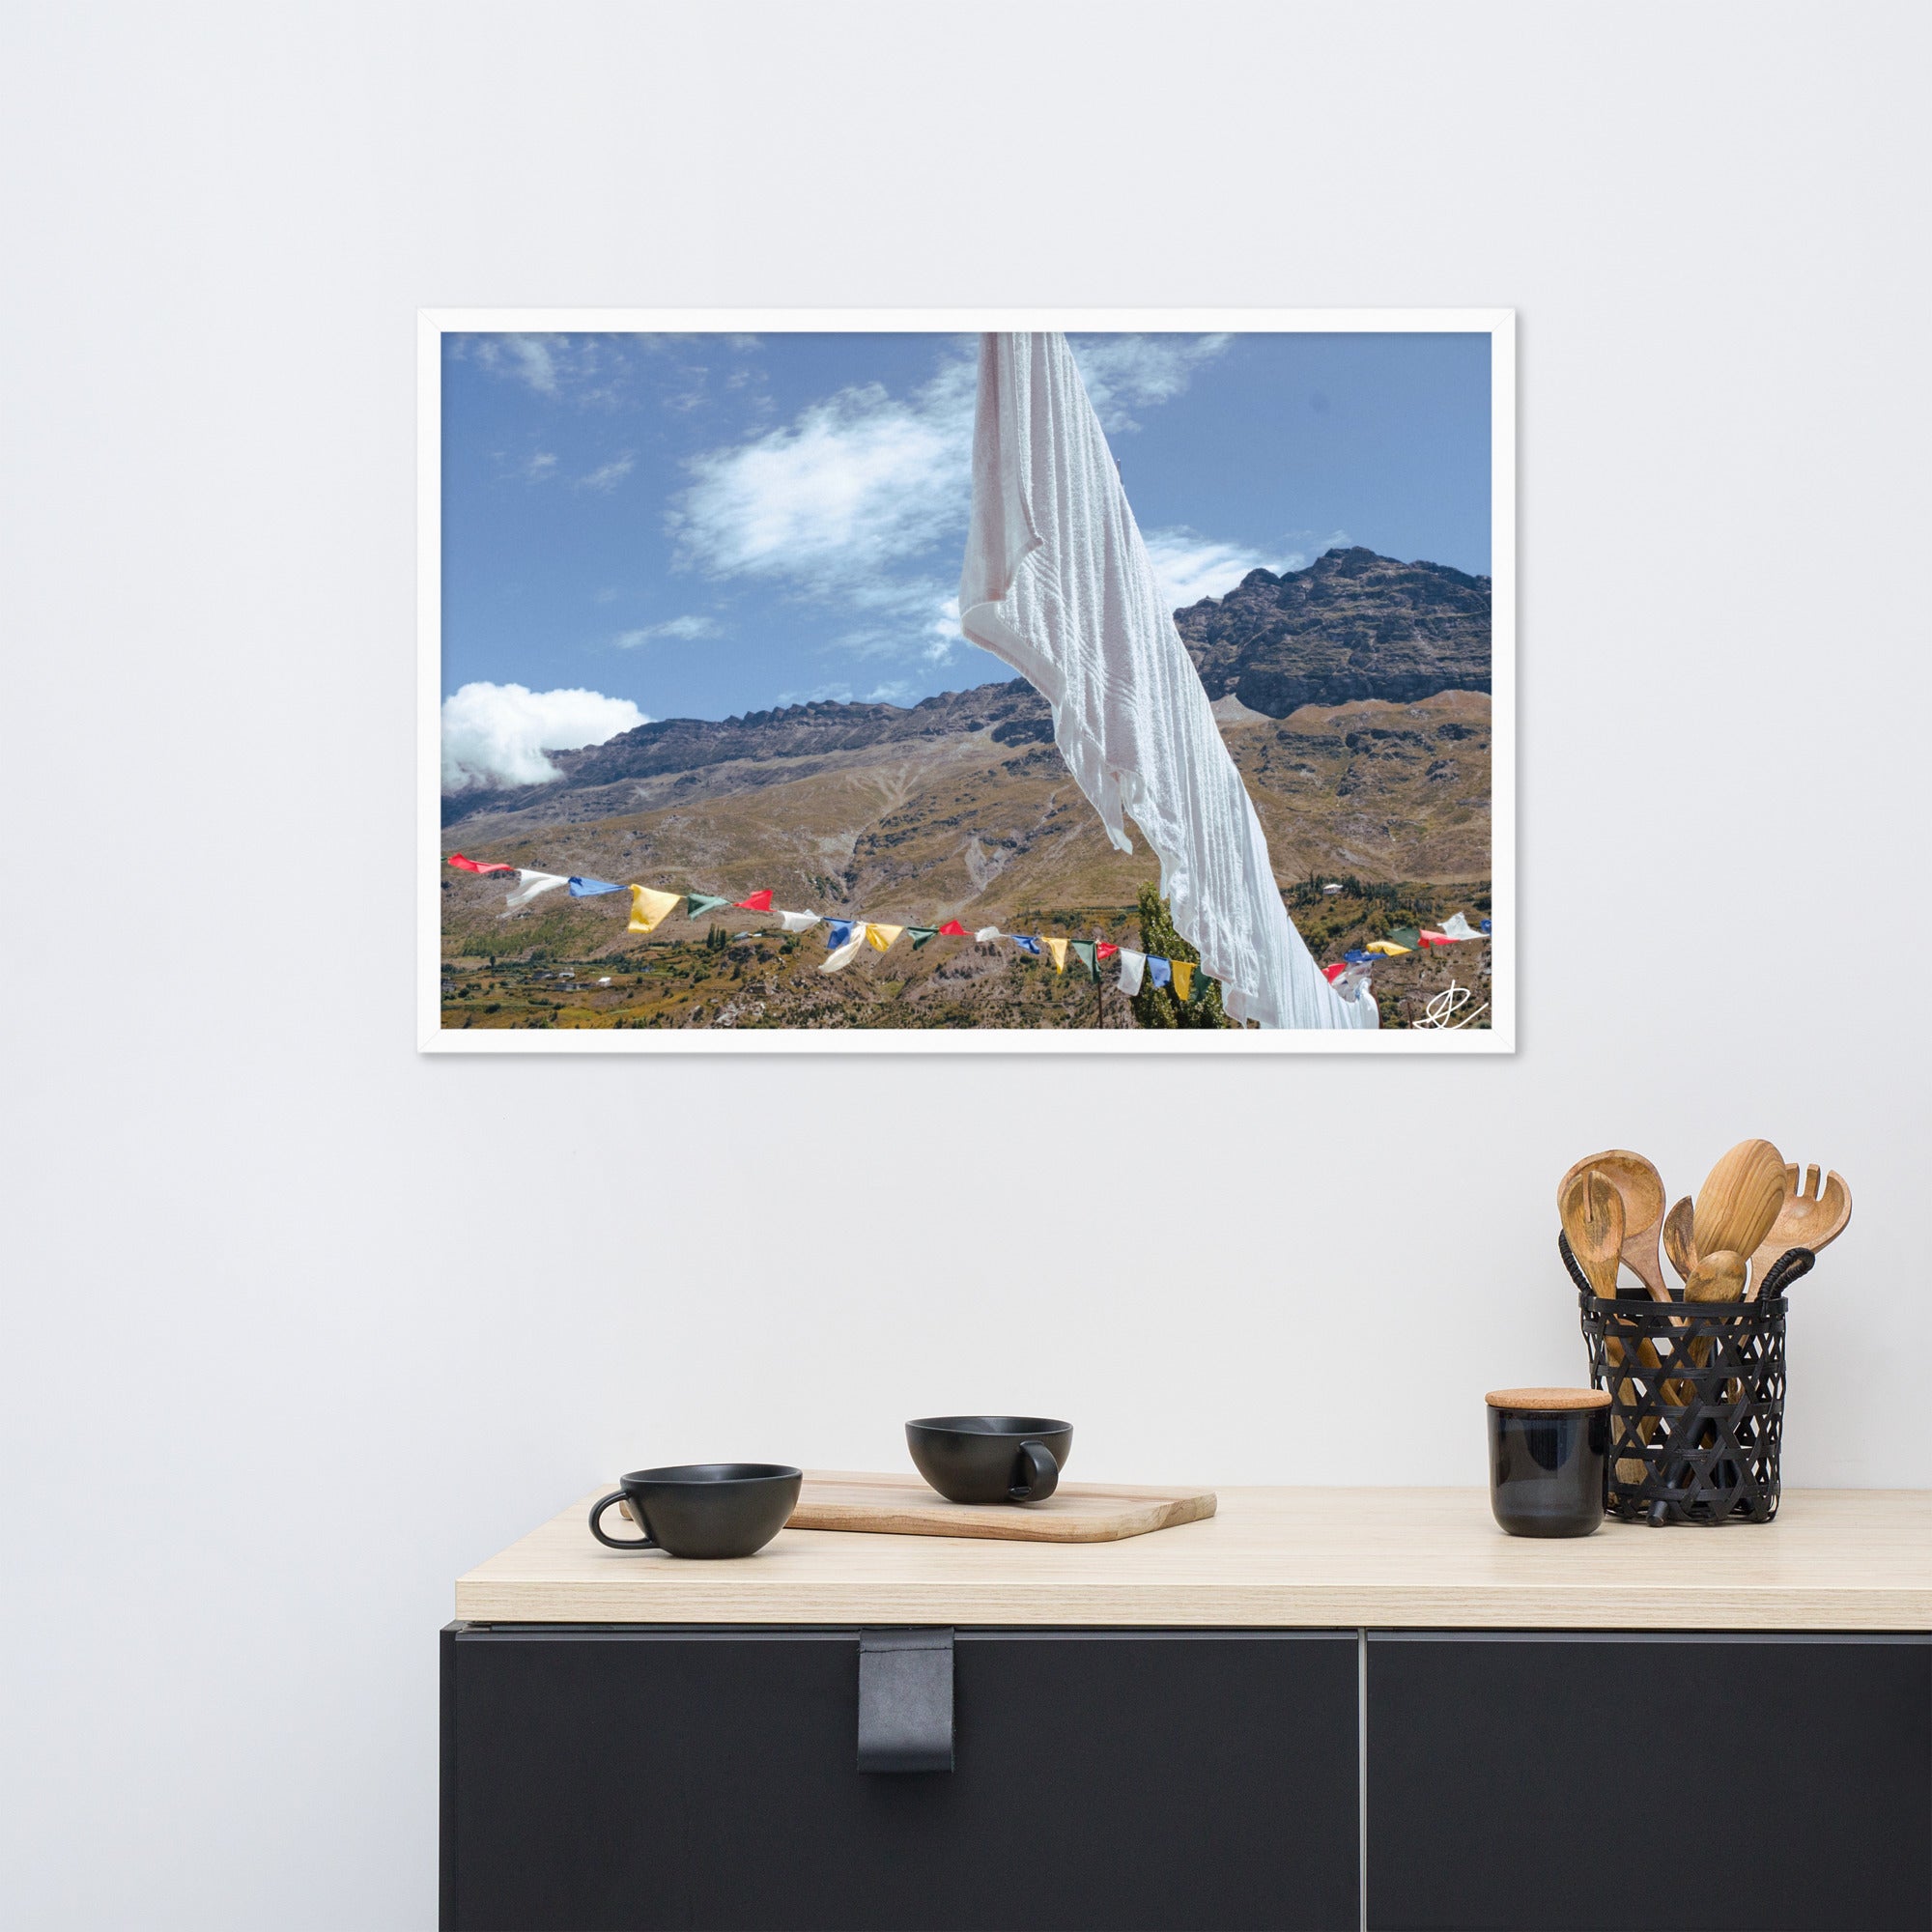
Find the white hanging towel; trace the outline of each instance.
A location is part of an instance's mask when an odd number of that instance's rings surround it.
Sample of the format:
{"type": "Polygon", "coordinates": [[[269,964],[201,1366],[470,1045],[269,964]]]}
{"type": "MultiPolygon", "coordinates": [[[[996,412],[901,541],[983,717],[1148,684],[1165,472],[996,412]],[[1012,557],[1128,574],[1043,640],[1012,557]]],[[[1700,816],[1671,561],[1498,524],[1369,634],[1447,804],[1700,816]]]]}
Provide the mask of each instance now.
{"type": "Polygon", "coordinates": [[[1119,955],[1120,962],[1118,980],[1119,988],[1125,996],[1137,996],[1141,990],[1146,955],[1130,949],[1121,948],[1119,955]]]}
{"type": "Polygon", "coordinates": [[[567,885],[569,881],[567,877],[520,868],[518,872],[519,888],[504,900],[507,908],[516,908],[529,902],[542,894],[567,885]]]}
{"type": "Polygon", "coordinates": [[[1018,669],[1050,702],[1059,751],[1119,850],[1132,851],[1122,819],[1130,814],[1157,854],[1176,928],[1197,947],[1232,1018],[1269,1027],[1347,1028],[1378,1025],[1374,1001],[1338,999],[1285,913],[1261,827],[1168,608],[1065,335],[1056,331],[982,334],[975,434],[973,507],[959,599],[963,634],[1018,669]]]}

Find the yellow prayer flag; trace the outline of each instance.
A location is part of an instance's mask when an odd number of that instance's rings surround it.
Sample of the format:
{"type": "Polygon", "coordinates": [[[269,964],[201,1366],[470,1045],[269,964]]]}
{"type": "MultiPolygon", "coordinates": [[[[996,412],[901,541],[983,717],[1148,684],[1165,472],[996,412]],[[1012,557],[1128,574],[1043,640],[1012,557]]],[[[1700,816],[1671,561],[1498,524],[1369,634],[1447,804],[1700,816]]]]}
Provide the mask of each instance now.
{"type": "Polygon", "coordinates": [[[634,884],[629,887],[632,896],[632,908],[627,930],[638,933],[650,933],[666,917],[684,904],[684,895],[647,889],[634,884]]]}
{"type": "Polygon", "coordinates": [[[1065,970],[1065,957],[1068,943],[1065,938],[1042,937],[1042,942],[1052,958],[1057,972],[1062,973],[1065,970]]]}
{"type": "Polygon", "coordinates": [[[1173,990],[1176,998],[1184,1003],[1189,999],[1192,980],[1197,968],[1193,962],[1174,960],[1171,966],[1173,978],[1173,990]]]}
{"type": "Polygon", "coordinates": [[[871,923],[867,927],[867,937],[871,947],[883,953],[889,950],[892,945],[905,929],[902,925],[871,923]]]}
{"type": "Polygon", "coordinates": [[[1412,950],[1396,944],[1387,940],[1378,940],[1369,944],[1364,950],[1384,956],[1394,957],[1404,954],[1412,950]]]}

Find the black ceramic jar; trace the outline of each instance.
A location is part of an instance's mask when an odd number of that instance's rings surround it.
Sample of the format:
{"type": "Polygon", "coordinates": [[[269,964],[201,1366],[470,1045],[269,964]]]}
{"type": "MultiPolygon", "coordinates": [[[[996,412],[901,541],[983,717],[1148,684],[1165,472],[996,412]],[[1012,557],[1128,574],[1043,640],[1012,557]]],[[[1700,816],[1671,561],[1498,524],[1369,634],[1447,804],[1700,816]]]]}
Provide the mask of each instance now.
{"type": "Polygon", "coordinates": [[[1605,1509],[1609,1393],[1604,1389],[1520,1388],[1493,1391],[1487,1396],[1492,1504],[1496,1522],[1507,1532],[1520,1536],[1553,1538],[1589,1535],[1603,1522],[1605,1509]]]}

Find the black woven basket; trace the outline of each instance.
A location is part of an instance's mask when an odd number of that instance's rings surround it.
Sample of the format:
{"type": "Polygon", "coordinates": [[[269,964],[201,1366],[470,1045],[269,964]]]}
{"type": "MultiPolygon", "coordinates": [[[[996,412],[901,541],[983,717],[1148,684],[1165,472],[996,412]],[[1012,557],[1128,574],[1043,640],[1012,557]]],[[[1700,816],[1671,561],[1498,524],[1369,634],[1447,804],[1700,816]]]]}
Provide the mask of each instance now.
{"type": "Polygon", "coordinates": [[[1806,1249],[1793,1249],[1770,1271],[1756,1299],[1730,1303],[1656,1301],[1648,1297],[1605,1299],[1595,1295],[1562,1236],[1559,1251],[1579,1291],[1581,1324],[1590,1354],[1592,1386],[1610,1391],[1610,1461],[1606,1502],[1611,1517],[1655,1524],[1773,1520],[1780,1492],[1779,1458],[1785,1387],[1786,1284],[1809,1271],[1815,1257],[1806,1249]]]}

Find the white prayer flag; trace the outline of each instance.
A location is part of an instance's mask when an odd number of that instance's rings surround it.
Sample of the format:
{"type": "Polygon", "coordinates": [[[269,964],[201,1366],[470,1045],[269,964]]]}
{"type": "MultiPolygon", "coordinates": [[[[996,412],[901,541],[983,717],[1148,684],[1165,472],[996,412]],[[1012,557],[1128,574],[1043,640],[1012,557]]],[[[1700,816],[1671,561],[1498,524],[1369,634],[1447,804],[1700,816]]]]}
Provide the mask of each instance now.
{"type": "Polygon", "coordinates": [[[963,634],[1019,670],[1049,701],[1060,753],[1119,849],[1131,851],[1122,819],[1131,814],[1158,855],[1175,927],[1200,950],[1202,968],[1220,983],[1228,1015],[1270,1027],[1335,1028],[1376,1025],[1372,1005],[1338,1000],[1285,913],[1259,821],[1177,629],[1065,337],[1057,331],[982,334],[975,434],[973,509],[959,595],[963,634]]]}

